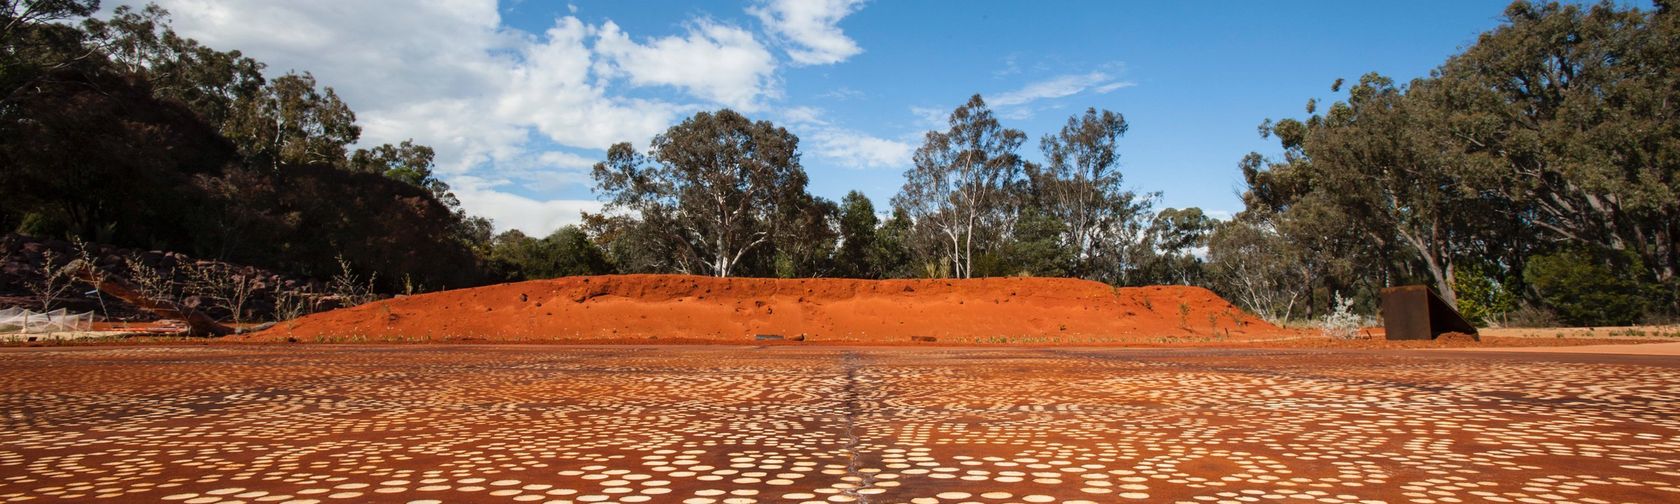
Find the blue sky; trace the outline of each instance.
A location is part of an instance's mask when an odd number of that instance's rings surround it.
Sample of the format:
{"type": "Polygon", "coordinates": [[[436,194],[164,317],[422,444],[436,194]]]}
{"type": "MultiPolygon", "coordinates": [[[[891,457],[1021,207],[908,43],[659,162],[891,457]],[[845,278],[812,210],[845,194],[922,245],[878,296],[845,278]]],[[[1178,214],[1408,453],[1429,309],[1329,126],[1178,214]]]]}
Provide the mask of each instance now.
{"type": "Polygon", "coordinates": [[[1307,98],[1334,99],[1329,83],[1375,70],[1401,81],[1419,77],[1498,23],[1505,1],[1323,2],[953,2],[818,0],[666,2],[436,0],[427,2],[307,0],[293,2],[164,0],[181,32],[221,49],[238,49],[271,64],[270,73],[307,69],[345,96],[366,127],[363,144],[414,139],[437,147],[441,171],[471,211],[493,217],[500,227],[541,234],[576,220],[577,211],[594,209],[586,169],[612,140],[645,144],[652,133],[697,110],[729,106],[788,127],[800,136],[813,193],[833,200],[856,188],[885,208],[922,134],[976,91],[992,102],[1005,124],[1029,134],[1023,154],[1038,160],[1037,139],[1088,106],[1124,113],[1132,128],[1122,142],[1122,169],[1132,189],[1162,192],[1161,207],[1199,206],[1217,215],[1240,210],[1238,160],[1249,151],[1276,152],[1255,130],[1264,119],[1301,116],[1307,98]]]}

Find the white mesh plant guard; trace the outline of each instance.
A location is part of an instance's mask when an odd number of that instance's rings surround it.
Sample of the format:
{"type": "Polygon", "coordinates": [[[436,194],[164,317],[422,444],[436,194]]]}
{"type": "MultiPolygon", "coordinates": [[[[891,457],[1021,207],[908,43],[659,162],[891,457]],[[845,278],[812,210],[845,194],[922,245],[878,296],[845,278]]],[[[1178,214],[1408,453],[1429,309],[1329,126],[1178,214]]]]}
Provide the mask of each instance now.
{"type": "Polygon", "coordinates": [[[90,330],[95,319],[94,312],[71,313],[64,309],[41,312],[16,307],[0,309],[0,333],[39,333],[85,331],[90,330]]]}

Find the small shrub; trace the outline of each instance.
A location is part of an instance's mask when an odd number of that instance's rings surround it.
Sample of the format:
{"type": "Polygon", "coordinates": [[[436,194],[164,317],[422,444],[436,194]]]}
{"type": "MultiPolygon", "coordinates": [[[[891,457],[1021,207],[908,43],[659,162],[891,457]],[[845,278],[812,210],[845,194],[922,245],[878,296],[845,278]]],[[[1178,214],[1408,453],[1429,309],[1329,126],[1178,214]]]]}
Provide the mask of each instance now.
{"type": "Polygon", "coordinates": [[[1640,280],[1645,268],[1638,257],[1626,251],[1594,251],[1583,249],[1569,249],[1532,258],[1524,271],[1524,280],[1535,289],[1544,303],[1555,311],[1560,320],[1567,324],[1585,326],[1606,326],[1629,325],[1637,321],[1650,307],[1650,299],[1661,294],[1640,280]]]}
{"type": "Polygon", "coordinates": [[[212,305],[230,312],[232,322],[241,323],[245,321],[246,307],[256,293],[257,279],[252,275],[245,274],[230,266],[213,264],[203,266],[191,265],[186,267],[188,283],[187,290],[202,299],[210,301],[212,305]]]}
{"type": "Polygon", "coordinates": [[[1559,325],[1559,320],[1555,313],[1547,308],[1529,305],[1524,305],[1506,315],[1504,325],[1509,327],[1530,328],[1555,327],[1559,325]]]}
{"type": "Polygon", "coordinates": [[[1457,308],[1466,319],[1478,326],[1486,326],[1500,321],[1509,313],[1517,309],[1517,295],[1503,282],[1486,272],[1483,268],[1476,266],[1468,266],[1456,270],[1453,275],[1453,284],[1457,297],[1457,308]]]}
{"type": "Polygon", "coordinates": [[[337,259],[341,271],[332,277],[329,286],[331,294],[339,298],[347,306],[353,306],[367,303],[376,300],[380,297],[375,289],[377,273],[372,274],[365,282],[354,272],[348,260],[340,255],[337,259]]]}
{"type": "Polygon", "coordinates": [[[104,294],[98,287],[103,283],[108,274],[104,269],[96,266],[95,255],[92,245],[79,237],[73,236],[71,240],[73,246],[75,257],[61,269],[61,273],[68,276],[72,282],[80,281],[93,288],[91,293],[100,307],[100,314],[106,316],[110,313],[105,301],[104,294]],[[81,262],[77,268],[70,268],[78,262],[81,262]]]}
{"type": "Polygon", "coordinates": [[[286,290],[277,286],[274,293],[274,317],[277,322],[295,319],[311,313],[312,294],[306,290],[300,291],[286,290]]]}
{"type": "Polygon", "coordinates": [[[1339,293],[1335,293],[1333,310],[1325,317],[1321,324],[1321,332],[1332,339],[1345,340],[1359,339],[1359,329],[1363,326],[1365,321],[1364,317],[1353,311],[1354,299],[1350,298],[1345,298],[1339,293]]]}
{"type": "Polygon", "coordinates": [[[129,271],[129,280],[138,289],[141,296],[154,301],[170,305],[174,305],[178,302],[178,298],[173,270],[167,272],[148,266],[138,254],[125,258],[125,264],[129,271]]]}
{"type": "Polygon", "coordinates": [[[51,250],[42,250],[42,257],[41,278],[37,281],[29,283],[29,288],[41,305],[43,312],[51,311],[51,307],[68,291],[73,284],[73,274],[68,265],[51,250]]]}

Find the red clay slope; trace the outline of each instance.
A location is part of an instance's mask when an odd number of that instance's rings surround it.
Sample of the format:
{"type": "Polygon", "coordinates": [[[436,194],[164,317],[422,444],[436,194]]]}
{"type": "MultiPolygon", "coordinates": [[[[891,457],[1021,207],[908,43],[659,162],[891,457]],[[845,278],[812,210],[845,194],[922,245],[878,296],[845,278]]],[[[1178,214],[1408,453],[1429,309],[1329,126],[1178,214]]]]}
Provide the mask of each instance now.
{"type": "Polygon", "coordinates": [[[758,334],[770,334],[816,342],[898,343],[929,336],[941,343],[1097,343],[1248,340],[1285,332],[1238,309],[1206,289],[1178,286],[1115,288],[1093,281],[1041,278],[993,278],[964,280],[732,279],[677,275],[614,275],[521,282],[403,297],[308,316],[241,339],[256,341],[441,341],[460,340],[523,341],[624,340],[752,342],[758,334]]]}

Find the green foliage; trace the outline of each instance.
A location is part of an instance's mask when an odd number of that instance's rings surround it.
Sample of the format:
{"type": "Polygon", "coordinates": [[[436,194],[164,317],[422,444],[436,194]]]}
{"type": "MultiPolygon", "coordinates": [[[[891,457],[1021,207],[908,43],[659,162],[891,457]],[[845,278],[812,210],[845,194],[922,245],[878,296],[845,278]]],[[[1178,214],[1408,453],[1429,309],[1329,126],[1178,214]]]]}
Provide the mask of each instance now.
{"type": "Polygon", "coordinates": [[[1491,275],[1485,268],[1474,266],[1464,266],[1454,272],[1454,289],[1457,294],[1457,308],[1466,319],[1481,327],[1504,318],[1505,314],[1515,311],[1518,307],[1518,296],[1516,292],[1507,287],[1508,283],[1491,275]]]}
{"type": "Polygon", "coordinates": [[[342,166],[346,163],[348,146],[360,137],[360,127],[355,124],[355,115],[330,87],[319,89],[313,76],[307,72],[301,74],[289,73],[270,81],[255,94],[234,104],[228,120],[222,126],[222,133],[237,145],[242,156],[252,165],[278,170],[284,165],[323,164],[342,166]]]}
{"type": "Polygon", "coordinates": [[[889,218],[874,230],[873,246],[867,251],[870,268],[874,276],[881,278],[914,278],[920,274],[915,265],[910,247],[912,223],[907,213],[900,209],[895,209],[889,218]]]}
{"type": "Polygon", "coordinates": [[[431,147],[415,144],[411,138],[398,145],[385,144],[369,149],[358,149],[350,156],[349,169],[358,172],[379,174],[411,185],[429,190],[440,200],[453,207],[459,204],[449,189],[448,185],[433,175],[435,153],[431,147]]]}
{"type": "Polygon", "coordinates": [[[491,246],[490,261],[510,279],[522,280],[554,278],[565,276],[608,274],[614,271],[607,259],[605,251],[589,239],[585,232],[575,226],[566,226],[541,239],[531,238],[516,230],[507,231],[495,237],[491,246]]]}
{"type": "Polygon", "coordinates": [[[1137,267],[1139,271],[1136,277],[1138,283],[1195,285],[1205,283],[1204,261],[1196,255],[1197,251],[1206,247],[1217,222],[1196,207],[1182,209],[1165,209],[1156,214],[1145,234],[1142,246],[1138,248],[1137,267]]]}
{"type": "Polygon", "coordinates": [[[996,274],[1053,277],[1066,276],[1075,263],[1074,250],[1062,241],[1067,228],[1058,218],[1030,207],[1019,214],[1011,238],[998,254],[1000,263],[997,267],[996,274]]]}
{"type": "Polygon", "coordinates": [[[1274,322],[1285,322],[1296,317],[1310,286],[1299,272],[1302,264],[1298,250],[1287,238],[1268,226],[1239,218],[1215,225],[1208,239],[1208,269],[1209,282],[1214,290],[1240,306],[1274,322]]]}
{"type": "Polygon", "coordinates": [[[157,97],[182,103],[211,125],[220,128],[226,125],[238,102],[250,100],[261,91],[266,81],[262,75],[265,65],[235,51],[219,51],[203,46],[193,39],[181,37],[170,28],[167,11],[153,3],[137,11],[128,5],[116,6],[109,19],[90,18],[83,21],[83,29],[96,44],[105,48],[105,56],[113,66],[123,72],[144,79],[157,97]]]}
{"type": "Polygon", "coordinates": [[[1585,326],[1609,326],[1634,324],[1649,308],[1649,299],[1657,292],[1640,279],[1643,267],[1636,255],[1626,252],[1572,248],[1532,258],[1524,271],[1524,281],[1538,292],[1540,298],[1564,323],[1585,326]]]}
{"type": "Polygon", "coordinates": [[[800,251],[801,240],[825,239],[827,221],[823,219],[832,203],[814,209],[822,202],[806,192],[807,177],[799,161],[797,136],[767,121],[753,121],[730,109],[700,112],[654,137],[648,154],[637,153],[628,142],[610,147],[607,158],[592,169],[596,192],[608,200],[607,209],[637,215],[600,222],[643,233],[670,245],[670,268],[680,272],[721,276],[773,273],[776,251],[815,260],[818,255],[800,251]]]}
{"type": "MultiPolygon", "coordinates": [[[[785,207],[783,216],[778,218],[782,223],[781,237],[773,241],[769,250],[774,250],[773,266],[776,276],[786,278],[834,276],[835,261],[840,235],[835,226],[841,211],[838,205],[831,201],[806,194],[797,196],[794,203],[785,207]],[[785,268],[779,263],[784,257],[787,263],[785,268]]],[[[762,270],[762,266],[742,271],[762,270]]],[[[761,252],[754,257],[763,257],[761,252]]]]}
{"type": "Polygon", "coordinates": [[[914,166],[904,173],[905,183],[892,201],[894,207],[906,212],[912,221],[910,245],[918,261],[930,264],[939,263],[957,278],[971,278],[977,273],[976,258],[993,251],[1004,240],[1016,188],[1022,173],[1022,161],[1016,152],[1027,137],[1021,131],[1004,127],[978,93],[950,114],[946,131],[927,131],[922,145],[913,156],[914,166]]]}
{"type": "MultiPolygon", "coordinates": [[[[1277,139],[1283,156],[1270,160],[1253,153],[1240,164],[1247,186],[1242,217],[1276,231],[1290,254],[1309,310],[1325,306],[1329,292],[1364,292],[1387,285],[1425,282],[1484,319],[1511,307],[1516,292],[1498,293],[1492,278],[1514,279],[1539,251],[1559,249],[1618,249],[1637,255],[1637,275],[1670,283],[1680,271],[1680,247],[1674,246],[1680,217],[1680,125],[1680,19],[1663,6],[1653,13],[1606,2],[1588,5],[1518,1],[1505,10],[1505,21],[1424,78],[1402,83],[1371,73],[1346,88],[1346,98],[1324,107],[1309,101],[1306,119],[1267,120],[1260,132],[1277,139]],[[1482,278],[1459,278],[1467,264],[1497,265],[1508,270],[1477,272],[1482,278]]],[[[1557,256],[1540,268],[1548,276],[1573,271],[1557,256]]],[[[1574,319],[1628,319],[1626,306],[1609,316],[1573,315],[1574,319]]],[[[1341,79],[1331,89],[1342,92],[1341,79]]]]}
{"type": "Polygon", "coordinates": [[[194,176],[216,174],[235,158],[231,147],[185,108],[153,98],[145,87],[114,75],[67,74],[13,96],[5,114],[18,120],[0,121],[0,181],[0,211],[16,216],[33,215],[37,228],[60,229],[88,240],[97,239],[101,228],[116,222],[116,239],[148,248],[153,242],[182,243],[192,237],[175,222],[199,209],[203,198],[193,195],[194,176]]]}
{"type": "Polygon", "coordinates": [[[835,275],[840,277],[859,278],[877,278],[882,272],[871,263],[871,251],[877,247],[876,229],[879,223],[873,204],[865,195],[857,191],[851,191],[841,201],[839,213],[839,225],[840,245],[835,256],[835,275]]]}
{"type": "Polygon", "coordinates": [[[1023,196],[1032,207],[1060,222],[1063,227],[1060,240],[1072,256],[1066,268],[1068,275],[1120,284],[1138,283],[1139,262],[1153,255],[1153,250],[1139,238],[1148,225],[1153,204],[1159,194],[1139,194],[1123,187],[1123,175],[1119,169],[1119,140],[1130,128],[1124,117],[1117,112],[1088,108],[1083,114],[1070,117],[1059,131],[1040,140],[1040,148],[1046,161],[1045,165],[1025,164],[1027,187],[1023,196]]]}

